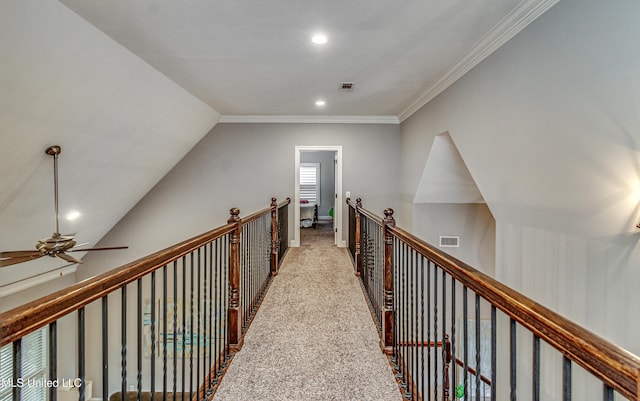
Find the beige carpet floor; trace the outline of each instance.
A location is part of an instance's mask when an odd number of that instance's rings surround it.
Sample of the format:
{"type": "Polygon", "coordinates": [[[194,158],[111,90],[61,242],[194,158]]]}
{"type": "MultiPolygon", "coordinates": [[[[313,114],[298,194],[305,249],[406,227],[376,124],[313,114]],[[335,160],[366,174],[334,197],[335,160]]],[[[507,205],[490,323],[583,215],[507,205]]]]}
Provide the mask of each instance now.
{"type": "Polygon", "coordinates": [[[214,397],[218,401],[279,400],[376,400],[385,401],[402,399],[388,362],[379,347],[379,338],[346,250],[335,247],[331,230],[321,226],[316,229],[301,230],[301,247],[290,249],[259,310],[245,337],[244,347],[235,356],[214,397]]]}

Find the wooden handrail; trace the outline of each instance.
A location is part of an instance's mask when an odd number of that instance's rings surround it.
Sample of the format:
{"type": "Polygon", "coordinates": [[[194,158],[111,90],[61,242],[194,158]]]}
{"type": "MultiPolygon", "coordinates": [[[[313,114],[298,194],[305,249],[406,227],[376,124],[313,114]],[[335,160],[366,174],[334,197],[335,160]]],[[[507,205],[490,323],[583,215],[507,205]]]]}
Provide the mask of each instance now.
{"type": "Polygon", "coordinates": [[[232,232],[235,226],[231,224],[227,224],[152,254],[66,288],[0,314],[0,347],[8,344],[98,299],[170,263],[208,243],[232,232]]]}
{"type": "MultiPolygon", "coordinates": [[[[476,269],[428,244],[404,230],[392,226],[388,228],[392,235],[403,241],[424,257],[434,262],[456,280],[476,293],[555,348],[567,357],[581,366],[604,383],[629,399],[636,400],[640,399],[640,358],[624,349],[583,328],[553,311],[541,305],[476,269]]],[[[362,214],[365,209],[359,209],[362,214]]]]}
{"type": "Polygon", "coordinates": [[[277,209],[279,209],[290,204],[291,202],[291,198],[287,197],[285,200],[277,204],[276,210],[277,209]]]}
{"type": "MultiPolygon", "coordinates": [[[[604,383],[629,399],[640,400],[640,357],[639,357],[591,332],[470,266],[432,246],[410,233],[395,226],[385,226],[385,230],[395,237],[403,241],[424,257],[434,262],[456,280],[482,297],[570,359],[581,366],[604,383]]],[[[382,225],[384,220],[348,199],[346,204],[382,225]]]]}
{"type": "Polygon", "coordinates": [[[347,198],[347,204],[351,207],[358,210],[358,212],[362,215],[364,215],[374,222],[381,226],[383,225],[382,223],[384,219],[384,218],[373,213],[366,209],[359,206],[349,198],[347,198]]]}
{"type": "MultiPolygon", "coordinates": [[[[241,218],[241,222],[243,225],[251,222],[258,219],[259,218],[264,215],[270,213],[272,209],[270,205],[269,207],[263,209],[249,215],[241,218]]],[[[279,203],[277,207],[277,209],[278,209],[285,206],[290,204],[290,198],[287,198],[286,200],[279,203]]]]}
{"type": "MultiPolygon", "coordinates": [[[[231,223],[222,226],[124,265],[115,269],[83,281],[61,290],[0,314],[0,347],[9,344],[50,323],[140,278],[196,250],[206,244],[233,232],[236,225],[231,223]]],[[[241,225],[252,221],[271,211],[271,206],[241,219],[241,225]]],[[[282,207],[291,203],[288,198],[277,206],[282,207]]]]}
{"type": "Polygon", "coordinates": [[[251,222],[256,220],[266,214],[271,213],[272,207],[268,207],[261,210],[240,219],[242,225],[247,224],[251,222]]]}

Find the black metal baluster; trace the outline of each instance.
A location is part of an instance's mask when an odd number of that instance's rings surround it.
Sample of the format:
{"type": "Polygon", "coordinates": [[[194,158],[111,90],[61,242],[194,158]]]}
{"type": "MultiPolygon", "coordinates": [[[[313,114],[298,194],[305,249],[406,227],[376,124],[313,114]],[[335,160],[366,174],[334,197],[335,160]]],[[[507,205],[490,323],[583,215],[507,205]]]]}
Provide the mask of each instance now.
{"type": "Polygon", "coordinates": [[[463,343],[464,350],[463,371],[464,376],[463,381],[464,400],[467,400],[469,380],[468,381],[469,371],[469,349],[468,316],[468,290],[467,286],[463,286],[463,330],[464,334],[463,343]]]}
{"type": "Polygon", "coordinates": [[[408,399],[411,400],[413,395],[412,391],[413,387],[413,380],[414,380],[412,368],[413,368],[413,348],[415,348],[415,338],[413,335],[413,296],[412,292],[413,280],[413,249],[407,245],[406,259],[407,277],[407,282],[404,289],[407,295],[407,335],[407,356],[406,371],[407,391],[408,399]]]}
{"type": "Polygon", "coordinates": [[[447,325],[446,319],[447,311],[446,304],[447,300],[446,291],[446,284],[447,278],[444,269],[441,269],[442,277],[442,335],[441,340],[442,348],[441,346],[442,364],[442,384],[443,388],[442,401],[447,401],[448,395],[447,378],[447,360],[446,356],[447,352],[447,343],[448,339],[446,331],[447,325]]]}
{"type": "MultiPolygon", "coordinates": [[[[57,320],[49,324],[49,350],[48,361],[49,380],[53,381],[57,379],[57,320]]],[[[57,390],[54,385],[49,388],[49,401],[57,401],[57,390]]]]}
{"type": "Polygon", "coordinates": [[[404,315],[404,337],[403,358],[402,362],[403,368],[403,386],[406,398],[410,401],[411,397],[409,388],[411,377],[411,373],[409,370],[411,366],[411,331],[410,304],[411,300],[410,283],[410,263],[409,248],[406,244],[404,247],[403,264],[403,269],[404,273],[403,282],[401,290],[404,295],[403,307],[404,315]]]}
{"type": "Polygon", "coordinates": [[[187,300],[186,296],[187,296],[186,284],[187,280],[186,273],[186,256],[181,257],[182,273],[182,314],[181,349],[182,356],[181,359],[181,393],[183,401],[186,398],[185,393],[186,363],[187,343],[186,308],[187,300]]]}
{"type": "Polygon", "coordinates": [[[249,295],[250,289],[248,279],[248,272],[249,268],[248,253],[249,233],[250,235],[249,225],[245,225],[243,228],[241,238],[241,249],[242,247],[241,258],[242,258],[240,267],[241,273],[241,281],[240,279],[242,296],[240,302],[242,314],[241,318],[243,327],[242,330],[244,330],[244,320],[246,317],[247,306],[249,295]]]}
{"type": "Polygon", "coordinates": [[[614,401],[614,393],[613,388],[605,384],[603,387],[603,400],[606,401],[614,401]]]}
{"type": "Polygon", "coordinates": [[[251,285],[252,284],[251,277],[251,262],[249,248],[250,248],[252,232],[251,229],[251,224],[247,224],[243,229],[243,233],[247,234],[243,238],[241,245],[243,249],[244,260],[241,266],[243,273],[243,277],[241,284],[244,290],[244,296],[241,304],[242,304],[242,330],[243,334],[246,326],[246,319],[248,315],[248,310],[250,306],[250,295],[252,290],[251,285]]]}
{"type": "Polygon", "coordinates": [[[426,344],[427,348],[427,370],[428,374],[426,375],[427,379],[427,383],[428,391],[427,389],[428,396],[429,401],[432,401],[432,377],[435,377],[435,374],[432,374],[431,348],[431,304],[431,270],[432,262],[429,260],[427,260],[427,308],[427,340],[426,344]]]}
{"type": "MultiPolygon", "coordinates": [[[[108,399],[108,385],[109,381],[108,376],[109,357],[108,346],[108,333],[109,329],[108,322],[108,296],[103,296],[101,302],[102,310],[102,334],[101,332],[102,340],[102,396],[103,400],[108,399]]],[[[50,397],[51,400],[56,398],[50,397]]]]}
{"type": "Polygon", "coordinates": [[[221,343],[221,337],[222,328],[221,330],[222,317],[219,315],[221,310],[222,274],[221,270],[224,266],[222,261],[221,242],[216,242],[215,247],[216,267],[217,265],[216,271],[217,279],[216,284],[214,305],[215,311],[213,324],[214,324],[215,339],[214,352],[214,356],[215,360],[213,361],[214,367],[215,377],[212,383],[213,387],[218,384],[218,374],[220,367],[220,357],[222,352],[221,343]]]}
{"type": "Polygon", "coordinates": [[[451,334],[450,338],[451,350],[450,362],[451,364],[450,389],[453,399],[457,399],[456,392],[456,376],[457,371],[456,354],[456,280],[451,276],[451,334]]]}
{"type": "Polygon", "coordinates": [[[491,310],[491,401],[496,401],[497,397],[496,391],[497,387],[497,321],[497,308],[492,305],[491,310]]]}
{"type": "Polygon", "coordinates": [[[12,397],[13,401],[21,401],[21,390],[22,386],[18,385],[22,379],[21,376],[22,346],[22,337],[13,342],[13,360],[12,397]]]}
{"type": "Polygon", "coordinates": [[[475,296],[475,354],[476,364],[475,385],[476,399],[480,399],[481,393],[481,347],[480,349],[481,341],[481,326],[480,303],[480,297],[477,293],[475,296]]]}
{"type": "Polygon", "coordinates": [[[401,264],[399,267],[401,271],[401,282],[399,286],[399,294],[401,298],[401,325],[400,342],[401,346],[400,357],[400,370],[398,374],[403,392],[403,394],[406,398],[407,390],[406,370],[407,366],[407,358],[406,354],[407,344],[409,340],[407,334],[407,290],[406,292],[407,282],[406,246],[402,248],[401,257],[401,264]]]}
{"type": "Polygon", "coordinates": [[[79,401],[85,401],[85,393],[86,389],[85,384],[85,360],[86,362],[85,353],[85,311],[84,307],[78,308],[77,323],[78,349],[78,378],[80,379],[79,396],[79,401]]]}
{"type": "Polygon", "coordinates": [[[202,384],[197,387],[202,389],[202,399],[205,400],[207,391],[207,372],[206,374],[207,361],[208,333],[208,323],[207,314],[208,304],[207,295],[208,283],[209,257],[209,249],[210,243],[202,247],[204,248],[203,271],[203,298],[201,301],[203,309],[202,313],[203,325],[203,333],[200,341],[199,338],[199,344],[201,344],[201,340],[204,348],[201,353],[199,352],[199,361],[202,365],[203,374],[201,382],[202,384]]]}
{"type": "Polygon", "coordinates": [[[435,349],[434,356],[434,378],[436,378],[435,382],[434,391],[434,399],[437,401],[438,399],[438,359],[438,354],[437,350],[438,344],[438,271],[441,269],[436,265],[434,265],[434,325],[434,341],[433,341],[435,349]]]}
{"type": "Polygon", "coordinates": [[[510,400],[515,401],[517,397],[517,392],[516,388],[517,382],[517,350],[516,325],[516,321],[511,318],[510,321],[510,400]]]}
{"type": "Polygon", "coordinates": [[[168,335],[167,330],[167,316],[168,318],[167,307],[168,286],[167,281],[167,267],[165,264],[163,267],[163,300],[162,309],[163,323],[162,330],[163,334],[162,345],[162,350],[163,358],[162,362],[163,370],[163,401],[167,401],[167,386],[168,382],[167,373],[167,339],[168,335]]]}
{"type": "Polygon", "coordinates": [[[418,313],[419,313],[418,306],[418,291],[419,287],[418,276],[418,265],[419,267],[418,253],[414,251],[413,253],[412,274],[411,286],[413,287],[412,306],[412,321],[414,325],[412,338],[415,344],[412,349],[413,351],[413,366],[411,374],[412,380],[412,387],[411,387],[414,399],[419,399],[420,395],[418,390],[420,383],[419,364],[419,350],[422,345],[419,341],[419,337],[418,332],[419,328],[418,313]]]}
{"type": "MultiPolygon", "coordinates": [[[[397,375],[400,369],[399,363],[400,353],[400,332],[399,328],[400,324],[400,315],[398,312],[400,309],[400,294],[399,290],[400,284],[400,269],[394,268],[392,272],[394,280],[393,281],[394,294],[393,301],[393,312],[394,310],[393,319],[394,322],[393,327],[393,344],[392,342],[393,352],[392,359],[393,367],[397,375]]],[[[393,250],[394,258],[394,266],[400,266],[401,264],[402,244],[398,245],[397,241],[394,237],[394,246],[393,250]]],[[[368,274],[368,269],[362,271],[363,277],[368,274]]],[[[363,261],[368,260],[364,256],[363,261]]],[[[371,304],[374,305],[373,301],[371,304]]]]}
{"type": "MultiPolygon", "coordinates": [[[[377,226],[378,225],[370,220],[370,224],[372,227],[372,254],[371,287],[375,292],[374,297],[379,316],[380,322],[382,322],[384,311],[384,254],[381,250],[382,246],[382,237],[381,233],[383,229],[377,226]]],[[[401,347],[401,354],[403,351],[401,347]]]]}
{"type": "Polygon", "coordinates": [[[420,357],[421,364],[420,368],[421,390],[421,395],[420,399],[424,399],[425,389],[425,379],[428,380],[429,374],[425,374],[425,363],[424,359],[425,357],[424,353],[425,347],[425,336],[424,338],[425,330],[425,321],[424,284],[425,284],[424,277],[425,272],[424,265],[424,261],[425,259],[422,255],[420,258],[420,304],[421,302],[420,311],[420,325],[421,335],[420,333],[421,340],[420,357]]]}
{"type": "MultiPolygon", "coordinates": [[[[229,284],[230,277],[229,276],[229,264],[230,242],[230,236],[227,235],[224,242],[222,263],[223,279],[224,286],[220,288],[223,290],[222,303],[224,308],[220,309],[225,311],[223,322],[227,321],[230,300],[229,297],[229,293],[230,289],[229,284]]],[[[229,329],[223,331],[223,339],[222,344],[224,348],[224,357],[223,368],[227,366],[227,361],[231,358],[229,346],[229,329]]]]}
{"type": "Polygon", "coordinates": [[[194,252],[190,252],[190,291],[189,296],[190,301],[190,305],[189,340],[189,344],[190,348],[189,357],[189,400],[193,399],[193,375],[194,371],[193,366],[193,355],[196,348],[194,345],[194,252]]]}
{"type": "Polygon", "coordinates": [[[412,373],[413,355],[414,342],[413,331],[413,303],[411,287],[413,284],[413,257],[412,259],[413,250],[405,245],[405,264],[407,273],[406,274],[407,279],[404,288],[407,302],[406,307],[406,319],[407,331],[406,335],[407,339],[407,349],[406,347],[407,358],[405,362],[405,381],[407,386],[406,393],[407,399],[411,401],[412,397],[413,371],[412,373]]]}
{"type": "Polygon", "coordinates": [[[150,332],[151,341],[150,348],[151,346],[150,371],[150,392],[151,400],[155,400],[155,373],[156,351],[156,324],[155,326],[156,314],[155,304],[156,296],[156,273],[154,270],[151,274],[151,290],[150,303],[151,311],[150,332]]]}
{"type": "Polygon", "coordinates": [[[177,390],[177,354],[179,334],[178,329],[178,261],[176,260],[173,264],[173,338],[173,353],[172,386],[172,390],[173,398],[176,398],[177,390]]]}
{"type": "Polygon", "coordinates": [[[142,350],[143,346],[142,342],[143,332],[143,316],[142,293],[142,279],[138,279],[137,282],[137,384],[138,400],[141,400],[142,394],[142,350]]]}
{"type": "MultiPolygon", "coordinates": [[[[201,247],[197,251],[197,291],[196,295],[197,311],[197,319],[195,340],[197,344],[196,363],[196,391],[199,392],[199,387],[198,383],[200,376],[200,367],[199,358],[201,358],[201,339],[202,337],[201,328],[201,267],[201,247]]],[[[198,398],[200,394],[196,393],[196,398],[198,398]]]]}
{"type": "Polygon", "coordinates": [[[570,359],[563,355],[563,401],[570,401],[572,398],[572,363],[570,359]]]}
{"type": "Polygon", "coordinates": [[[533,334],[533,374],[532,379],[533,401],[540,401],[540,339],[537,335],[533,334]]]}
{"type": "Polygon", "coordinates": [[[373,273],[377,279],[377,289],[376,291],[377,305],[379,312],[379,316],[380,322],[382,322],[384,311],[384,306],[385,302],[384,297],[385,291],[384,276],[385,272],[384,267],[384,227],[373,221],[371,223],[373,227],[375,241],[373,245],[375,247],[374,260],[375,264],[373,273]]]}
{"type": "Polygon", "coordinates": [[[121,398],[126,400],[127,384],[127,359],[126,344],[127,338],[126,334],[127,312],[127,288],[125,285],[121,290],[121,398]]]}
{"type": "MultiPolygon", "coordinates": [[[[213,306],[214,305],[213,301],[214,273],[214,267],[216,260],[214,257],[214,242],[209,243],[209,261],[208,266],[210,281],[208,299],[209,312],[208,317],[209,337],[205,340],[208,345],[208,358],[209,362],[207,365],[207,390],[206,395],[207,397],[211,396],[213,391],[212,386],[212,375],[215,363],[212,358],[212,349],[214,345],[212,341],[214,337],[213,306]]],[[[219,240],[215,240],[215,244],[217,244],[219,240]]]]}

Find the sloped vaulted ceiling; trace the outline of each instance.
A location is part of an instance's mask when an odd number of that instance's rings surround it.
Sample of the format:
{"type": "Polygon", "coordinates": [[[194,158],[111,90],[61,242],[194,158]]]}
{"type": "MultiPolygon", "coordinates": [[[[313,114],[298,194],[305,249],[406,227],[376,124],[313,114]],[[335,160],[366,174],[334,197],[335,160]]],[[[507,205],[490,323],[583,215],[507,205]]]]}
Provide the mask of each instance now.
{"type": "MultiPolygon", "coordinates": [[[[219,114],[57,1],[20,0],[0,2],[0,194],[0,250],[33,249],[36,241],[54,232],[52,159],[43,152],[52,144],[63,146],[59,161],[61,228],[62,233],[76,233],[79,241],[94,244],[174,166],[218,121],[219,114]],[[63,218],[73,208],[82,214],[78,220],[70,222],[63,218]]],[[[0,269],[0,286],[59,267],[63,264],[49,257],[0,269]]]]}

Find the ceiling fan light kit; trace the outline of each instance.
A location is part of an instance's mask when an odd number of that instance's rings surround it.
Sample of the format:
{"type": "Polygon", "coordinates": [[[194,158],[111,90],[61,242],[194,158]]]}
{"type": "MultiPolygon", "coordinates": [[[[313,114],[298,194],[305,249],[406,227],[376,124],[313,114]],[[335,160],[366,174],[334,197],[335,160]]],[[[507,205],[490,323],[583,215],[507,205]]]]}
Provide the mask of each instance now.
{"type": "Polygon", "coordinates": [[[0,252],[0,267],[4,267],[37,259],[43,256],[55,257],[70,263],[78,264],[83,262],[66,253],[70,252],[98,251],[105,250],[124,249],[129,248],[125,246],[77,249],[76,246],[75,236],[71,234],[65,235],[60,235],[59,224],[58,187],[58,157],[61,152],[61,146],[55,145],[48,147],[45,151],[46,154],[52,156],[54,161],[54,197],[55,219],[55,231],[51,237],[39,240],[36,244],[36,250],[12,251],[0,252]]]}

